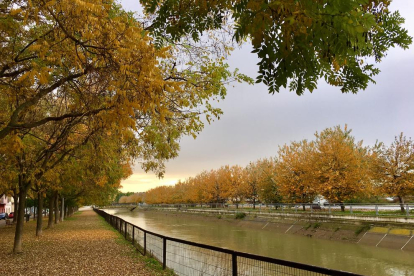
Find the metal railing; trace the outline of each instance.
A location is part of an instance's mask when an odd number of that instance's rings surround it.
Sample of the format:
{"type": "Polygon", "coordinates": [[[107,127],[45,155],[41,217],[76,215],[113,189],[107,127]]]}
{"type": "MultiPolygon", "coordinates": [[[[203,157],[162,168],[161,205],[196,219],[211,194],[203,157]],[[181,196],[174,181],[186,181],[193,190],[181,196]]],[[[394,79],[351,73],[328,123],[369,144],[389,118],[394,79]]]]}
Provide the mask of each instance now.
{"type": "Polygon", "coordinates": [[[100,209],[93,209],[123,235],[143,255],[149,255],[154,257],[162,263],[164,269],[168,267],[173,270],[178,275],[200,275],[223,276],[228,275],[235,276],[239,275],[244,276],[248,276],[261,275],[265,276],[276,275],[280,276],[297,275],[304,275],[308,276],[319,275],[336,275],[341,276],[360,275],[352,273],[330,269],[283,260],[246,253],[188,241],[165,236],[143,229],[126,221],[121,218],[109,214],[100,209]]]}
{"type": "Polygon", "coordinates": [[[331,216],[342,216],[365,217],[384,217],[407,218],[414,218],[414,203],[404,204],[404,211],[401,211],[401,204],[363,203],[324,204],[306,203],[280,203],[258,204],[254,206],[251,204],[242,204],[236,205],[232,204],[200,203],[198,204],[161,204],[141,205],[147,208],[173,208],[179,210],[216,210],[220,212],[223,210],[229,213],[244,212],[254,213],[293,214],[299,214],[306,215],[313,214],[331,216]],[[345,210],[343,212],[341,207],[345,210]]]}

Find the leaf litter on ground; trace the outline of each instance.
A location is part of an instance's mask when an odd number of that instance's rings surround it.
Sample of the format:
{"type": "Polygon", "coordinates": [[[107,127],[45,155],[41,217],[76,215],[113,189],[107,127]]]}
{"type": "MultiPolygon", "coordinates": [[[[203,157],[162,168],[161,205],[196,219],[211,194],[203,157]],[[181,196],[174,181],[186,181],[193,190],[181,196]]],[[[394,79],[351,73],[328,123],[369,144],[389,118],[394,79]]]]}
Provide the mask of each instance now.
{"type": "MultiPolygon", "coordinates": [[[[72,219],[56,224],[50,229],[44,229],[42,237],[35,237],[36,221],[31,221],[24,224],[23,245],[23,254],[12,255],[15,227],[6,227],[0,228],[0,236],[2,244],[2,250],[0,250],[0,257],[3,275],[98,275],[140,275],[144,276],[155,275],[175,275],[170,271],[163,271],[160,265],[146,257],[140,255],[131,244],[122,241],[122,236],[114,230],[93,211],[88,210],[77,214],[72,219]]],[[[46,226],[48,221],[43,221],[46,226]]]]}

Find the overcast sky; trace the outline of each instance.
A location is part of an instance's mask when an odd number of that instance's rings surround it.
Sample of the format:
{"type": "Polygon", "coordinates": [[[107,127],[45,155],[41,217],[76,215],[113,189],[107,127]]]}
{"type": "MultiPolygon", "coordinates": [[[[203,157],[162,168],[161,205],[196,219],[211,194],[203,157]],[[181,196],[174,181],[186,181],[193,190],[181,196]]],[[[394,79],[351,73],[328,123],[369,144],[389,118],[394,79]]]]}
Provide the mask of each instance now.
{"type": "MultiPolygon", "coordinates": [[[[160,185],[173,185],[177,180],[194,176],[204,170],[216,169],[223,165],[245,165],[260,158],[275,156],[280,145],[304,139],[313,139],[315,131],[319,132],[328,127],[347,124],[358,141],[363,140],[365,145],[372,145],[378,140],[389,145],[401,131],[407,136],[414,138],[414,95],[413,91],[414,69],[414,45],[408,50],[392,49],[379,65],[381,72],[375,79],[377,83],[369,85],[367,89],[356,94],[342,94],[339,88],[332,87],[320,81],[318,88],[312,94],[307,92],[302,97],[283,89],[279,94],[271,95],[267,93],[267,87],[262,84],[252,86],[240,84],[228,88],[228,94],[225,100],[215,105],[222,109],[224,113],[220,120],[206,126],[196,140],[188,136],[181,139],[179,157],[167,163],[165,178],[159,181],[152,173],[145,174],[137,165],[132,176],[122,182],[122,191],[142,192],[160,185]]],[[[251,49],[248,44],[239,49],[233,52],[227,61],[232,68],[239,68],[241,72],[255,78],[257,74],[257,57],[250,53],[251,49]]],[[[410,36],[414,36],[414,0],[393,0],[390,10],[398,10],[406,20],[404,27],[409,31],[410,36]]],[[[140,9],[138,0],[122,0],[123,9],[136,11],[140,9]]]]}

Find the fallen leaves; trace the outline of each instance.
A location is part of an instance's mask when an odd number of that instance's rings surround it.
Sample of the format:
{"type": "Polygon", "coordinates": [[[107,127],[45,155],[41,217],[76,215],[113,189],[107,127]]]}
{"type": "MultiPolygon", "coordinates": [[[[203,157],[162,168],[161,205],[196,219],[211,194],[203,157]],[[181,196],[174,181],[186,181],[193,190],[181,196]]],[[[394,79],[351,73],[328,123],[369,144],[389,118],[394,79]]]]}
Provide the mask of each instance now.
{"type": "Polygon", "coordinates": [[[0,235],[2,243],[2,248],[0,255],[2,262],[2,270],[5,275],[145,275],[164,275],[163,271],[153,270],[145,266],[144,261],[138,258],[135,250],[126,244],[117,242],[118,234],[112,230],[92,211],[85,211],[75,216],[74,220],[68,220],[56,225],[51,229],[44,229],[42,238],[35,238],[35,222],[25,223],[23,241],[23,253],[18,255],[11,254],[13,246],[14,234],[14,228],[0,228],[0,235]]]}

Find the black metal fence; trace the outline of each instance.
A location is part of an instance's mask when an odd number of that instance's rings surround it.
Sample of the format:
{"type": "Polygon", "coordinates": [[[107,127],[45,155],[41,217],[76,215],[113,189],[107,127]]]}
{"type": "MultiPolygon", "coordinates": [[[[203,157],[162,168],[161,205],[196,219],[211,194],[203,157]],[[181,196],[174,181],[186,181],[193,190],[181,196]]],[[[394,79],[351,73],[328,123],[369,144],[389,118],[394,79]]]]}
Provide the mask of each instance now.
{"type": "Polygon", "coordinates": [[[111,215],[99,209],[93,209],[100,215],[129,241],[130,241],[139,252],[144,255],[149,255],[154,257],[163,264],[164,269],[167,267],[173,270],[178,275],[201,275],[222,276],[229,275],[234,276],[239,275],[243,276],[268,275],[288,276],[289,275],[295,276],[331,275],[359,275],[357,274],[335,270],[288,261],[251,254],[183,240],[165,236],[145,230],[122,219],[116,216],[111,215]]]}

